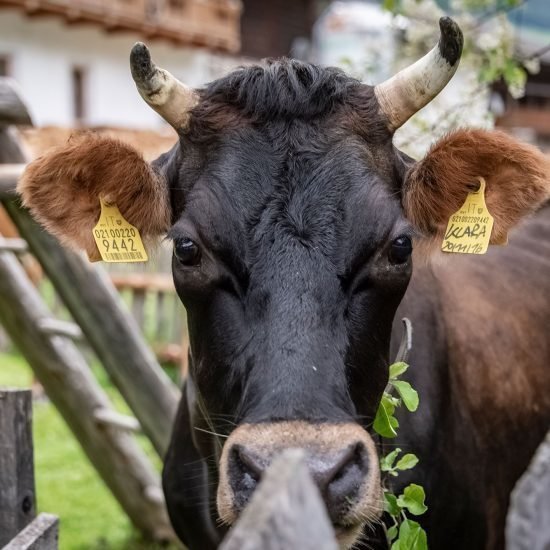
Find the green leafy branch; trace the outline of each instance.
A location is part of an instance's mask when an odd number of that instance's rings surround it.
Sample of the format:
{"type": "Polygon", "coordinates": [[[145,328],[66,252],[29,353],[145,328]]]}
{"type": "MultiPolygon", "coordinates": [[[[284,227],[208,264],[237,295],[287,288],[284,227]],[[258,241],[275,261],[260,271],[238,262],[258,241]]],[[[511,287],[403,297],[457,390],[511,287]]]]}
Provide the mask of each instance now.
{"type": "Polygon", "coordinates": [[[398,420],[394,415],[396,408],[402,404],[411,412],[417,411],[419,400],[418,393],[412,387],[409,382],[398,380],[398,377],[406,371],[409,366],[403,362],[398,362],[390,366],[388,386],[384,392],[375,418],[373,427],[376,432],[383,437],[388,438],[394,438],[397,434],[396,430],[399,426],[398,420]],[[395,397],[390,393],[394,389],[400,397],[395,397]]]}
{"type": "MultiPolygon", "coordinates": [[[[386,530],[387,541],[392,550],[427,550],[427,534],[417,522],[408,518],[408,514],[419,516],[426,512],[425,497],[424,489],[419,485],[413,483],[408,485],[400,495],[393,494],[388,488],[384,488],[384,508],[393,521],[393,525],[386,530]]],[[[394,415],[397,408],[404,405],[408,411],[413,412],[417,410],[419,403],[418,393],[412,388],[411,384],[398,378],[409,368],[405,362],[397,362],[390,366],[388,386],[384,392],[373,425],[374,430],[383,437],[388,438],[396,437],[399,424],[397,419],[394,415]],[[391,394],[395,390],[397,397],[391,394]]],[[[419,460],[417,456],[411,453],[407,453],[400,457],[401,449],[397,448],[382,457],[380,463],[381,471],[392,477],[397,477],[401,471],[409,470],[415,467],[419,460]]]]}

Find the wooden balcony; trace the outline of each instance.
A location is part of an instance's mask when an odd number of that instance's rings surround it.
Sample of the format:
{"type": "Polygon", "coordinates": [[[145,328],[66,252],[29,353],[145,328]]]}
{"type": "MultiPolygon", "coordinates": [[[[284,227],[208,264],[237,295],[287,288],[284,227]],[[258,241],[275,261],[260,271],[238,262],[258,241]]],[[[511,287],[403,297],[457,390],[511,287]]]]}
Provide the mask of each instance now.
{"type": "Polygon", "coordinates": [[[146,39],[165,39],[177,44],[205,47],[214,50],[234,53],[240,50],[240,26],[241,4],[240,0],[0,0],[0,7],[15,7],[21,9],[30,17],[36,17],[49,15],[60,16],[69,24],[89,23],[101,26],[108,32],[131,31],[139,33],[146,39]]]}
{"type": "Polygon", "coordinates": [[[539,136],[550,137],[550,108],[521,107],[517,106],[515,108],[507,110],[502,116],[496,119],[496,126],[503,128],[530,128],[539,136]]]}

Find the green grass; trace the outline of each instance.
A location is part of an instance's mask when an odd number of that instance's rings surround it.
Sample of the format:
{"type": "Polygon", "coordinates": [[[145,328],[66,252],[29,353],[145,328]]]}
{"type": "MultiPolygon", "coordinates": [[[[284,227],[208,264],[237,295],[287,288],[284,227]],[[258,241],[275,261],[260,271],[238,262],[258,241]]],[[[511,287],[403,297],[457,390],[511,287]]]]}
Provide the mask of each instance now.
{"type": "MultiPolygon", "coordinates": [[[[53,405],[47,401],[33,403],[33,431],[35,451],[35,472],[38,510],[60,516],[60,537],[59,546],[61,550],[152,550],[159,547],[141,540],[122,510],[87,459],[76,440],[53,405]]],[[[32,372],[24,360],[16,353],[0,353],[0,386],[30,388],[32,381],[32,372]]],[[[127,408],[101,368],[94,367],[94,373],[119,410],[127,412],[127,408]]],[[[156,467],[160,468],[160,463],[148,441],[140,437],[140,442],[156,467]]]]}

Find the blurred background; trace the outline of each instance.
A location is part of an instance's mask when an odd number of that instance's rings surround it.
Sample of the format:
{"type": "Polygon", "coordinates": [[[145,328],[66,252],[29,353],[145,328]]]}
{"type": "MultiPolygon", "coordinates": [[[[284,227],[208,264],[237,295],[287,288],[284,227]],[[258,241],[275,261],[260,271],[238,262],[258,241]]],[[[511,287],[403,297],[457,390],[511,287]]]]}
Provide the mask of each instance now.
{"type": "MultiPolygon", "coordinates": [[[[402,65],[432,46],[437,33],[437,18],[445,12],[454,15],[463,26],[467,40],[466,55],[454,87],[444,94],[453,97],[458,84],[460,100],[464,101],[470,71],[474,71],[477,82],[491,84],[490,103],[484,95],[477,117],[487,110],[496,117],[496,124],[518,132],[544,144],[550,127],[548,118],[541,116],[550,96],[550,52],[545,48],[550,40],[550,7],[547,0],[387,0],[342,1],[312,0],[64,0],[0,0],[0,75],[13,77],[19,83],[36,127],[50,127],[50,133],[42,132],[44,145],[33,135],[33,147],[39,148],[59,139],[54,129],[84,127],[154,130],[170,135],[160,118],[141,101],[129,76],[128,54],[133,42],[140,40],[149,44],[158,63],[189,85],[199,86],[220,76],[235,66],[256,62],[265,57],[289,56],[326,65],[341,66],[372,84],[385,79],[402,65]]],[[[157,149],[165,150],[162,142],[157,149]]]]}
{"type": "MultiPolygon", "coordinates": [[[[12,78],[30,113],[33,125],[18,127],[30,159],[54,146],[64,144],[75,132],[90,131],[112,135],[133,144],[150,160],[169,149],[176,140],[176,133],[144,103],[136,91],[130,75],[128,57],[132,45],[139,40],[148,44],[157,63],[191,86],[200,87],[236,67],[260,62],[261,58],[287,56],[324,65],[338,66],[371,85],[383,80],[428,51],[437,42],[439,16],[450,13],[462,27],[466,40],[463,60],[455,79],[434,102],[415,116],[396,134],[396,144],[414,157],[420,157],[434,140],[451,129],[468,125],[499,128],[550,151],[550,0],[119,0],[0,0],[0,76],[12,78]]],[[[61,517],[60,549],[153,548],[140,538],[84,456],[57,413],[34,382],[37,404],[35,410],[36,469],[39,507],[61,517]]],[[[175,294],[170,273],[171,250],[162,246],[147,264],[103,265],[161,364],[176,382],[185,376],[187,357],[186,314],[175,294]]],[[[0,335],[0,385],[27,386],[33,382],[32,373],[5,335],[0,335]]],[[[54,314],[61,319],[71,318],[44,274],[30,256],[26,262],[27,270],[54,314]]],[[[92,361],[95,375],[120,409],[127,413],[126,406],[97,362],[92,361]]],[[[0,233],[5,236],[17,235],[7,216],[0,211],[0,233]]],[[[152,457],[147,441],[142,443],[152,457]]]]}

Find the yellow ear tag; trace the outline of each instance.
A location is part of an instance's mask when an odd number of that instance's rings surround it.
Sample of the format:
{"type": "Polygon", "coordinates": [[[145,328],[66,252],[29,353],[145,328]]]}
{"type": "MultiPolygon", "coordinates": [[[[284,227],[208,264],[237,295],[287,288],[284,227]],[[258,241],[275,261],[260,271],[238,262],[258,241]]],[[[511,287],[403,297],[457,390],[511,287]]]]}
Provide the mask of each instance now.
{"type": "Polygon", "coordinates": [[[479,177],[480,188],[474,192],[470,192],[461,208],[450,217],[441,248],[444,252],[472,254],[486,254],[489,244],[494,221],[487,208],[484,195],[486,184],[484,178],[479,177]]]}
{"type": "Polygon", "coordinates": [[[116,205],[111,205],[106,203],[100,198],[101,210],[101,215],[96,225],[93,230],[93,235],[100,254],[103,261],[112,263],[135,262],[144,262],[149,260],[138,230],[135,226],[131,225],[122,215],[116,205]]]}

